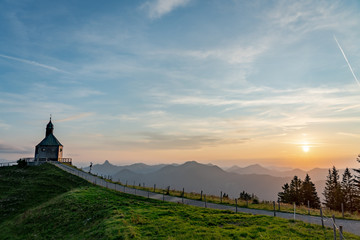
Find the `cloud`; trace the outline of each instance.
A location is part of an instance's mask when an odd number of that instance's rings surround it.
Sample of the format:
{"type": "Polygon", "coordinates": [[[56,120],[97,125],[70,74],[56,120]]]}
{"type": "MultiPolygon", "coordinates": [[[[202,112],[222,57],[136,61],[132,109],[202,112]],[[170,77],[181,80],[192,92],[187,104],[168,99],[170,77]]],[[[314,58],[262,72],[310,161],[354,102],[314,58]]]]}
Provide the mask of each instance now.
{"type": "Polygon", "coordinates": [[[7,59],[8,59],[24,63],[39,67],[47,69],[53,71],[65,73],[69,73],[56,67],[51,66],[47,65],[37,62],[25,59],[9,56],[1,54],[0,53],[0,57],[7,59]]]}
{"type": "Polygon", "coordinates": [[[63,122],[75,120],[87,117],[94,115],[94,113],[90,112],[86,112],[88,113],[83,113],[76,115],[70,116],[66,118],[54,121],[57,122],[63,122]]]}
{"type": "MultiPolygon", "coordinates": [[[[7,129],[11,126],[10,125],[5,123],[1,121],[0,122],[0,128],[5,129],[7,129]]],[[[1,100],[0,98],[0,102],[1,104],[1,100]]]]}
{"type": "Polygon", "coordinates": [[[156,19],[160,18],[165,15],[168,14],[175,9],[179,7],[183,7],[187,5],[190,1],[191,0],[155,0],[153,1],[148,1],[144,3],[141,7],[141,9],[145,9],[148,13],[149,17],[152,19],[156,19]]]}
{"type": "Polygon", "coordinates": [[[349,12],[339,11],[340,6],[339,2],[318,1],[317,3],[306,1],[299,1],[291,3],[287,1],[278,1],[278,5],[274,9],[268,13],[269,23],[274,26],[289,30],[293,32],[297,32],[299,34],[303,34],[314,31],[325,29],[334,29],[344,24],[344,19],[349,24],[348,16],[349,12]],[[338,21],[341,19],[343,21],[338,21]]]}
{"type": "Polygon", "coordinates": [[[337,134],[339,135],[348,136],[356,138],[360,138],[360,134],[349,133],[345,132],[338,132],[337,134]]]}
{"type": "Polygon", "coordinates": [[[230,64],[236,64],[251,63],[255,60],[257,56],[266,51],[267,47],[266,44],[259,44],[259,46],[234,46],[230,48],[222,48],[207,50],[182,50],[157,52],[156,55],[161,54],[166,54],[180,56],[185,57],[189,57],[202,60],[206,60],[215,59],[219,60],[224,61],[230,64]]]}
{"type": "Polygon", "coordinates": [[[326,124],[347,123],[352,124],[360,121],[358,115],[360,112],[358,91],[352,84],[339,89],[327,88],[274,89],[267,87],[253,87],[230,91],[219,92],[215,95],[198,93],[185,95],[168,95],[156,93],[154,97],[166,107],[170,109],[174,107],[180,106],[184,108],[188,111],[201,108],[203,112],[211,112],[211,118],[207,117],[199,118],[170,115],[160,121],[156,119],[152,122],[148,119],[148,126],[157,129],[181,129],[185,130],[189,133],[222,134],[228,138],[232,134],[236,131],[242,130],[246,130],[242,137],[252,138],[261,136],[265,136],[277,133],[283,133],[304,128],[311,125],[323,123],[326,124]]]}
{"type": "Polygon", "coordinates": [[[129,140],[123,141],[113,141],[109,142],[118,146],[129,148],[132,148],[139,149],[137,148],[148,149],[199,149],[203,147],[214,147],[219,145],[228,144],[234,144],[245,143],[251,139],[245,138],[237,138],[232,139],[224,138],[221,136],[199,135],[175,134],[164,134],[156,132],[144,132],[142,133],[138,133],[138,139],[133,141],[129,140]]]}
{"type": "Polygon", "coordinates": [[[77,89],[72,92],[71,96],[83,98],[81,97],[87,97],[97,95],[104,95],[104,93],[96,90],[86,89],[77,89]]]}
{"type": "Polygon", "coordinates": [[[12,146],[5,144],[0,143],[0,152],[1,154],[6,153],[24,154],[28,154],[32,152],[32,149],[28,149],[15,146],[12,146]]]}

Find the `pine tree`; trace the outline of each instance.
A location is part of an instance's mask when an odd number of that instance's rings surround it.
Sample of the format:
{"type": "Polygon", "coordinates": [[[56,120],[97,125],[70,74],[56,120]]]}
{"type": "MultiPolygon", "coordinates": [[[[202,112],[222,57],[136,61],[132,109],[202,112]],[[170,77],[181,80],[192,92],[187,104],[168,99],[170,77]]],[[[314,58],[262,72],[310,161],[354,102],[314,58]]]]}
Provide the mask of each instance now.
{"type": "Polygon", "coordinates": [[[325,196],[325,205],[331,209],[340,211],[341,209],[341,204],[343,199],[342,195],[341,186],[339,180],[339,174],[337,169],[333,165],[332,172],[329,168],[329,174],[327,177],[326,184],[323,195],[325,196]]]}
{"type": "Polygon", "coordinates": [[[295,205],[300,205],[302,202],[301,189],[302,183],[301,179],[296,176],[293,176],[295,177],[291,180],[290,187],[290,198],[289,196],[290,203],[294,202],[297,204],[295,205]]]}
{"type": "MultiPolygon", "coordinates": [[[[354,175],[355,193],[354,206],[355,204],[354,208],[359,211],[360,209],[360,168],[356,169],[353,169],[357,174],[354,175]]],[[[360,154],[359,154],[356,160],[360,163],[360,154]]]]}
{"type": "Polygon", "coordinates": [[[316,191],[315,185],[314,184],[308,174],[307,174],[304,181],[303,181],[301,190],[302,194],[302,203],[305,205],[307,205],[308,201],[311,208],[319,208],[320,206],[320,200],[316,191]]]}
{"type": "Polygon", "coordinates": [[[290,188],[288,183],[285,183],[283,187],[282,186],[283,192],[278,192],[279,201],[285,203],[290,203],[290,188]]]}
{"type": "MultiPolygon", "coordinates": [[[[356,169],[353,169],[355,172],[359,174],[359,175],[355,175],[355,180],[354,180],[358,188],[360,188],[360,172],[360,168],[356,169]]],[[[360,154],[359,154],[356,160],[360,163],[360,154]]]]}
{"type": "Polygon", "coordinates": [[[352,212],[355,211],[355,199],[356,191],[355,180],[350,171],[348,168],[346,168],[342,179],[341,185],[343,197],[344,208],[347,210],[352,212]]]}

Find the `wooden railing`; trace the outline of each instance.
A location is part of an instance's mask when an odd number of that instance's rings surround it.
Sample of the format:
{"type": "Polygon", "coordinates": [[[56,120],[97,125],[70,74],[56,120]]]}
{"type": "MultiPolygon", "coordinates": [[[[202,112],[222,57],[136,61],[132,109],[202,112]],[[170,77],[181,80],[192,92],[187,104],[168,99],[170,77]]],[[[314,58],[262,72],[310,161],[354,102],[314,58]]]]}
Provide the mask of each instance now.
{"type": "Polygon", "coordinates": [[[58,162],[65,163],[67,163],[71,165],[72,165],[72,158],[60,158],[59,157],[58,162]]]}
{"type": "MultiPolygon", "coordinates": [[[[62,163],[66,163],[72,165],[72,158],[57,158],[59,159],[53,158],[36,158],[38,159],[32,158],[22,158],[19,160],[24,160],[28,163],[41,162],[46,162],[57,161],[62,163]]],[[[16,165],[17,163],[17,161],[13,161],[15,162],[0,162],[0,167],[16,165]]]]}
{"type": "Polygon", "coordinates": [[[16,160],[15,162],[0,162],[0,167],[11,166],[16,165],[17,164],[16,160]]]}

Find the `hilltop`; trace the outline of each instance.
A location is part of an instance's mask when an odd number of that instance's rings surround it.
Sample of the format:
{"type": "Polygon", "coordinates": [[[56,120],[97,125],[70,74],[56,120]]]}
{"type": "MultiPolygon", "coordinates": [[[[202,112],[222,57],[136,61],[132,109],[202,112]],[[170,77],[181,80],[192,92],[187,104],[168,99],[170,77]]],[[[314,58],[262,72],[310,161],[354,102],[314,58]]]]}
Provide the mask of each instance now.
{"type": "MultiPolygon", "coordinates": [[[[92,185],[51,165],[46,164],[39,167],[28,167],[20,170],[16,166],[0,168],[0,204],[0,239],[145,239],[301,239],[329,239],[333,237],[330,229],[324,230],[319,226],[270,217],[227,212],[163,202],[125,194],[92,185]]],[[[347,234],[346,239],[360,239],[356,236],[347,234]]]]}

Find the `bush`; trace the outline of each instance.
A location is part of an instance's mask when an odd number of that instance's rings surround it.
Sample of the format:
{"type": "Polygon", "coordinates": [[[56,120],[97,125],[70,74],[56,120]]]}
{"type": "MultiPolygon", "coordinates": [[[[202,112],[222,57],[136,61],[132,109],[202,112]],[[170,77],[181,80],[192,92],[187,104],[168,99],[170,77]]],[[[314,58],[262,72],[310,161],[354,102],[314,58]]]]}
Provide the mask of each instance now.
{"type": "Polygon", "coordinates": [[[17,161],[17,165],[19,168],[23,168],[27,166],[27,163],[25,159],[20,159],[17,161]]]}

